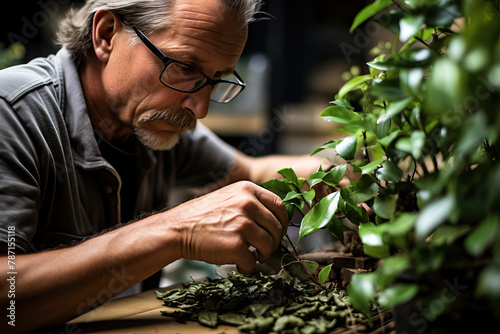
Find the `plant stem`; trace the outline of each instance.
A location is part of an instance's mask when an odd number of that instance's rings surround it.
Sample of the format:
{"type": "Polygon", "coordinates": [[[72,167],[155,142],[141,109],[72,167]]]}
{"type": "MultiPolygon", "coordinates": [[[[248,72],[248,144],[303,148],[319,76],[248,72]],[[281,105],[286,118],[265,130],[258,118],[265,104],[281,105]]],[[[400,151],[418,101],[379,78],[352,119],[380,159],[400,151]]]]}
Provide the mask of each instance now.
{"type": "Polygon", "coordinates": [[[425,175],[428,175],[429,173],[429,172],[425,163],[423,160],[424,159],[419,159],[418,161],[423,170],[425,175]]]}
{"type": "Polygon", "coordinates": [[[413,157],[414,168],[412,174],[410,178],[410,179],[411,184],[414,180],[414,177],[417,171],[417,162],[413,157]]]}
{"type": "Polygon", "coordinates": [[[415,129],[415,127],[411,122],[408,116],[408,114],[407,116],[404,109],[402,112],[402,113],[405,119],[407,124],[409,124],[409,127],[410,125],[412,129],[415,129]]]}
{"type": "Polygon", "coordinates": [[[285,234],[288,240],[289,241],[294,253],[295,253],[295,256],[298,261],[300,261],[300,259],[297,251],[294,245],[291,241],[291,240],[288,235],[288,233],[285,234]]]}
{"type": "Polygon", "coordinates": [[[398,0],[392,0],[393,3],[400,9],[405,12],[406,12],[408,8],[407,7],[402,1],[398,0]]]}
{"type": "Polygon", "coordinates": [[[367,164],[371,162],[370,159],[367,146],[366,131],[363,131],[364,147],[364,152],[365,160],[367,163],[367,164]]]}
{"type": "Polygon", "coordinates": [[[434,172],[437,172],[439,168],[438,165],[436,157],[433,153],[431,156],[431,157],[434,167],[434,172]]]}
{"type": "MultiPolygon", "coordinates": [[[[314,275],[310,273],[302,262],[295,247],[291,241],[287,233],[285,235],[289,242],[295,255],[291,254],[287,249],[289,255],[293,257],[296,261],[302,268],[312,281],[322,289],[327,290],[326,286],[320,282],[319,281],[314,275]]],[[[282,268],[292,263],[294,262],[291,262],[284,265],[282,265],[282,268]]]]}
{"type": "Polygon", "coordinates": [[[410,137],[408,133],[406,132],[401,124],[397,119],[396,117],[392,117],[392,121],[393,119],[394,121],[399,128],[404,132],[407,137],[410,137]]]}
{"type": "Polygon", "coordinates": [[[414,38],[421,43],[424,44],[427,48],[431,48],[429,44],[419,37],[415,36],[412,37],[414,38]]]}

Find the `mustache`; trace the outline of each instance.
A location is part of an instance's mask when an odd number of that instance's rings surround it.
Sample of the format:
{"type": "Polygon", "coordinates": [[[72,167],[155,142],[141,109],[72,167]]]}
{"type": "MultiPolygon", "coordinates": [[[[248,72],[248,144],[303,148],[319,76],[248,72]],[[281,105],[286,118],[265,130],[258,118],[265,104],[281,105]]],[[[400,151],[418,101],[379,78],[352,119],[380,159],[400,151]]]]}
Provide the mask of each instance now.
{"type": "Polygon", "coordinates": [[[196,126],[197,120],[195,117],[186,112],[175,112],[169,109],[155,112],[143,118],[140,122],[141,123],[149,122],[157,120],[163,121],[172,126],[187,130],[194,130],[196,126]]]}

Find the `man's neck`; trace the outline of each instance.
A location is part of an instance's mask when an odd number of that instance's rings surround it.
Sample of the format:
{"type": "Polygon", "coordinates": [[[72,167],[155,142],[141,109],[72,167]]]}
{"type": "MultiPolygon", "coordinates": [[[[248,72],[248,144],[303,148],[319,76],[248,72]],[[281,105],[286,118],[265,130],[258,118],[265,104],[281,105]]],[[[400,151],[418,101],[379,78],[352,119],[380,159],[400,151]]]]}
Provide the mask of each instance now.
{"type": "Polygon", "coordinates": [[[94,129],[99,132],[101,136],[110,142],[114,142],[119,143],[126,142],[133,133],[133,130],[121,123],[116,112],[111,111],[109,107],[109,101],[107,101],[104,87],[101,79],[102,73],[99,66],[102,65],[96,63],[95,59],[88,58],[78,69],[87,107],[90,120],[94,129]]]}

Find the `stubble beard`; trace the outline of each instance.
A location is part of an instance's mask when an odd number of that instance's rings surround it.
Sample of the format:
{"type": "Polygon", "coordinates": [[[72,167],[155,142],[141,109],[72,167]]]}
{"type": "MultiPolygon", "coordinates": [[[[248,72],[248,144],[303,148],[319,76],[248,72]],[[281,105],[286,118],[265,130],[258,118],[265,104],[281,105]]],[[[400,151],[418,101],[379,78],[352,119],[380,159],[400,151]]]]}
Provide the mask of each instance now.
{"type": "Polygon", "coordinates": [[[135,134],[138,140],[145,146],[153,150],[162,151],[170,150],[179,142],[181,134],[187,131],[193,131],[196,127],[197,119],[191,115],[183,111],[177,112],[168,109],[161,111],[155,112],[141,118],[134,129],[135,134]],[[159,120],[164,122],[171,126],[178,128],[180,131],[172,134],[166,138],[158,135],[157,131],[152,130],[145,125],[150,122],[156,121],[159,120]]]}

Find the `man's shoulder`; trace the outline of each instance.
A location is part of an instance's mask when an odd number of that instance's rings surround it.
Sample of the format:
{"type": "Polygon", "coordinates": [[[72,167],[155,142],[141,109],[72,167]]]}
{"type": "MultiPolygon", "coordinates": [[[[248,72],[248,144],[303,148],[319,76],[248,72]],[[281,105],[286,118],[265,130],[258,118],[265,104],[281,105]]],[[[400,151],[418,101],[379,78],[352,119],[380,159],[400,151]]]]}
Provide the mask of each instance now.
{"type": "Polygon", "coordinates": [[[57,68],[56,59],[53,55],[45,58],[37,58],[26,64],[13,66],[0,71],[0,97],[4,99],[9,103],[14,103],[19,99],[42,86],[53,85],[57,85],[60,74],[57,68]]]}

